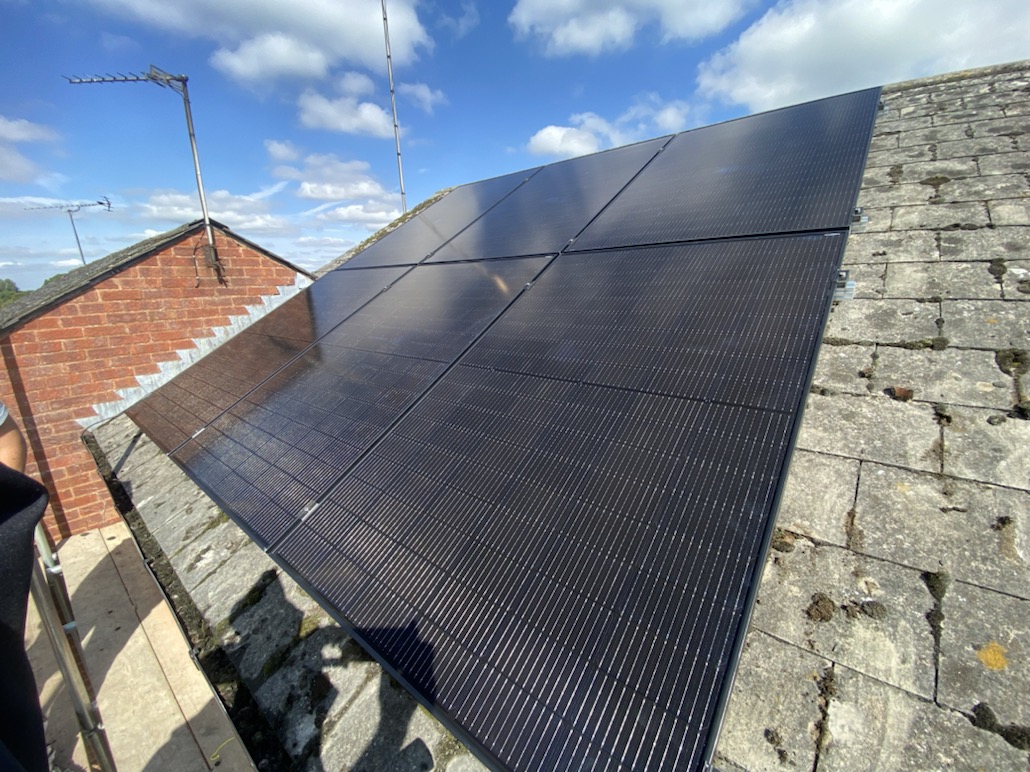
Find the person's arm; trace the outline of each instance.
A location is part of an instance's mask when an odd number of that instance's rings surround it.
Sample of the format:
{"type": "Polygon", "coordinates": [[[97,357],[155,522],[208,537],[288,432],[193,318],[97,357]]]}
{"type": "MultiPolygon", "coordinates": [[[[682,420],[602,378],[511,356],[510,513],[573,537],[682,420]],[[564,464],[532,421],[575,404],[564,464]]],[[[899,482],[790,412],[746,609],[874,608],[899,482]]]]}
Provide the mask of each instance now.
{"type": "Polygon", "coordinates": [[[0,462],[9,467],[19,472],[24,472],[26,463],[26,445],[23,435],[12,417],[9,414],[0,426],[0,462]]]}

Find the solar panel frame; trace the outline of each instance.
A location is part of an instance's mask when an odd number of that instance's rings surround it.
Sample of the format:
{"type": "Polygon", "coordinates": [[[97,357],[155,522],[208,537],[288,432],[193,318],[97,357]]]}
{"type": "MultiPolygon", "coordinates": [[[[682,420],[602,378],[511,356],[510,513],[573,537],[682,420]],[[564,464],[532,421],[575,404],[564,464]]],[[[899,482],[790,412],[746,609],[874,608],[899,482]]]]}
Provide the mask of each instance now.
{"type": "Polygon", "coordinates": [[[351,270],[359,268],[417,264],[476,221],[537,173],[540,167],[530,169],[460,186],[449,192],[424,210],[413,212],[411,218],[336,268],[336,270],[351,270]]]}
{"type": "Polygon", "coordinates": [[[556,253],[566,247],[641,170],[648,165],[672,138],[667,136],[590,155],[577,157],[543,167],[522,185],[440,247],[428,259],[426,263],[556,253]]]}
{"type": "MultiPolygon", "coordinates": [[[[266,549],[284,536],[298,519],[342,477],[363,452],[379,438],[505,309],[543,269],[551,258],[534,258],[414,267],[291,359],[218,412],[201,429],[187,436],[169,454],[196,483],[238,521],[253,540],[266,549]],[[305,449],[288,447],[281,437],[293,437],[309,446],[305,449]]],[[[181,387],[169,384],[155,394],[152,404],[162,404],[166,394],[181,387]]]]}
{"type": "MultiPolygon", "coordinates": [[[[742,234],[705,230],[659,234],[656,243],[693,240],[649,250],[605,240],[579,240],[552,261],[536,281],[462,346],[456,357],[432,356],[442,371],[314,502],[267,540],[256,539],[282,567],[319,600],[392,675],[491,766],[532,769],[574,766],[699,768],[709,765],[761,573],[826,318],[847,227],[801,223],[825,234],[746,240],[742,234]],[[769,247],[821,239],[833,244],[834,258],[821,264],[826,277],[811,300],[822,308],[802,372],[771,397],[741,392],[686,394],[648,382],[624,383],[606,376],[534,372],[527,366],[499,368],[481,352],[519,318],[560,306],[545,290],[568,268],[647,254],[708,251],[751,240],[769,247]],[[751,519],[764,513],[764,528],[751,536],[745,579],[723,601],[734,613],[694,615],[690,634],[720,663],[700,701],[689,705],[675,698],[701,693],[704,664],[676,656],[677,632],[667,622],[705,600],[688,580],[654,580],[675,565],[675,545],[649,534],[671,530],[670,509],[684,494],[706,505],[705,490],[676,490],[675,480],[697,476],[698,464],[721,473],[747,451],[766,454],[732,484],[717,475],[713,484],[751,519]],[[548,652],[561,678],[550,680],[540,671],[524,679],[517,642],[548,652]],[[620,612],[635,602],[650,602],[658,614],[636,625],[620,622],[620,612]],[[599,524],[590,513],[632,511],[636,530],[624,540],[617,515],[599,524]],[[578,490],[559,520],[545,520],[557,491],[578,490]],[[648,656],[611,661],[606,654],[617,647],[645,649],[648,656]],[[551,607],[573,593],[584,603],[541,616],[541,604],[551,607]],[[677,423],[676,409],[702,415],[700,426],[677,423]],[[522,388],[507,406],[498,404],[496,392],[522,388]],[[596,584],[577,589],[577,577],[601,574],[596,584]],[[539,407],[561,398],[559,418],[539,407]],[[775,438],[768,443],[754,442],[747,428],[775,438]],[[751,422],[715,420],[729,414],[753,416],[751,422]],[[457,544],[442,537],[449,530],[467,537],[457,544]],[[632,411],[655,416],[649,424],[632,411]],[[730,238],[719,248],[710,239],[730,238]],[[629,472],[646,475],[629,483],[629,472]]],[[[722,549],[723,563],[741,553],[732,540],[741,536],[741,524],[732,521],[706,549],[722,549]]],[[[870,92],[855,92],[867,119],[852,193],[856,193],[872,127],[870,92]]],[[[201,437],[179,450],[203,451],[210,438],[201,437]]],[[[593,224],[618,215],[619,197],[593,224]]],[[[601,307],[619,300],[602,296],[601,307]]]]}
{"type": "Polygon", "coordinates": [[[386,268],[346,274],[328,274],[283,303],[280,307],[231,338],[127,410],[127,415],[143,429],[165,453],[170,453],[244,397],[249,391],[301,355],[308,347],[367,303],[402,276],[406,269],[386,268]]]}
{"type": "Polygon", "coordinates": [[[762,113],[678,134],[658,156],[577,239],[568,251],[585,251],[634,245],[849,228],[858,191],[857,183],[864,168],[880,90],[875,88],[762,113]]]}
{"type": "MultiPolygon", "coordinates": [[[[712,749],[706,745],[722,715],[712,707],[724,699],[717,689],[700,690],[700,675],[690,675],[676,693],[702,693],[702,702],[685,709],[693,718],[685,720],[663,713],[661,705],[672,693],[629,689],[598,668],[604,658],[588,647],[600,640],[616,640],[629,646],[634,640],[657,641],[650,633],[627,640],[614,614],[647,586],[647,564],[670,566],[675,554],[653,538],[646,546],[642,536],[617,542],[636,552],[635,569],[603,564],[609,579],[601,584],[616,597],[593,596],[587,609],[607,608],[603,622],[585,638],[577,634],[579,617],[562,617],[558,622],[562,641],[540,642],[544,629],[511,620],[518,610],[528,608],[529,598],[543,591],[539,578],[512,594],[490,576],[507,558],[517,561],[542,543],[560,543],[578,529],[581,546],[601,543],[598,523],[586,524],[584,510],[574,507],[568,528],[539,533],[539,524],[519,514],[536,512],[548,494],[541,488],[571,479],[580,491],[599,491],[600,500],[579,505],[615,509],[631,505],[646,520],[661,503],[620,487],[618,477],[599,475],[601,453],[613,453],[607,467],[622,468],[636,452],[603,444],[603,433],[619,429],[606,410],[623,409],[634,400],[655,400],[691,406],[702,411],[744,411],[776,426],[776,443],[763,443],[741,433],[736,447],[757,447],[759,453],[771,453],[759,483],[745,474],[722,475],[740,461],[735,453],[726,451],[727,437],[721,433],[718,445],[709,446],[704,463],[738,487],[751,478],[743,493],[754,490],[765,497],[758,503],[745,498],[741,511],[751,511],[761,526],[748,551],[737,542],[724,542],[720,553],[724,565],[733,559],[753,569],[728,601],[736,614],[705,613],[693,618],[709,620],[698,635],[722,666],[711,683],[721,679],[736,656],[749,606],[745,602],[749,584],[754,587],[765,551],[789,449],[796,431],[797,410],[727,404],[597,384],[579,378],[559,379],[476,365],[476,351],[523,306],[531,316],[551,301],[546,293],[549,275],[560,277],[561,260],[569,260],[567,276],[574,277],[578,266],[599,260],[595,255],[559,255],[529,290],[487,331],[454,368],[450,369],[386,436],[377,443],[321,505],[274,548],[271,554],[312,593],[337,610],[337,617],[348,630],[393,627],[409,641],[413,629],[417,632],[419,652],[431,651],[434,665],[431,694],[425,694],[425,662],[399,663],[381,641],[369,642],[377,659],[419,697],[421,701],[489,763],[500,768],[536,769],[572,763],[558,748],[540,746],[527,757],[512,756],[536,726],[546,725],[568,741],[561,747],[586,753],[600,765],[700,767],[712,749]],[[563,710],[530,712],[534,722],[519,737],[493,734],[507,719],[491,729],[485,719],[493,706],[505,704],[505,715],[530,710],[535,697],[514,685],[510,673],[494,672],[481,659],[502,640],[516,634],[534,639],[565,663],[562,646],[578,647],[576,657],[586,657],[593,675],[574,688],[563,710]],[[565,401],[566,408],[586,411],[577,418],[543,419],[533,431],[512,418],[535,415],[525,406],[490,415],[483,424],[503,436],[502,450],[467,440],[476,432],[455,433],[426,427],[426,417],[444,419],[471,406],[487,413],[485,403],[454,382],[462,377],[494,379],[501,384],[520,379],[533,381],[533,394],[565,401]],[[563,711],[598,696],[603,694],[602,714],[609,704],[628,706],[625,711],[645,710],[651,718],[643,729],[627,723],[624,711],[614,737],[634,738],[635,753],[644,754],[649,747],[673,747],[694,738],[688,758],[619,757],[611,748],[588,739],[590,731],[571,732],[563,711]],[[478,502],[471,516],[463,509],[458,520],[471,530],[487,528],[490,522],[498,523],[500,542],[488,548],[441,544],[423,531],[426,519],[435,519],[436,507],[450,495],[478,502]],[[331,559],[336,563],[346,562],[348,575],[358,581],[360,599],[349,602],[339,584],[304,580],[317,574],[311,561],[324,559],[345,526],[353,530],[344,540],[354,552],[331,559]],[[474,578],[457,587],[444,575],[419,583],[412,573],[409,544],[416,544],[436,561],[461,561],[474,578]],[[459,443],[474,463],[462,463],[447,477],[447,464],[430,456],[427,442],[459,443]],[[426,619],[448,605],[459,608],[455,631],[437,630],[426,619]],[[369,511],[349,510],[339,500],[344,491],[367,503],[370,488],[381,498],[369,511]],[[414,468],[443,476],[445,490],[410,483],[414,468]],[[547,457],[536,465],[532,476],[541,486],[512,480],[512,469],[522,469],[541,453],[547,457]],[[469,636],[467,652],[453,655],[464,665],[451,664],[442,644],[457,645],[461,634],[469,636]],[[576,401],[568,392],[593,388],[605,394],[606,399],[576,401]],[[488,683],[498,690],[487,704],[466,705],[488,683]],[[375,598],[370,619],[351,616],[362,598],[375,598]],[[400,513],[418,503],[421,508],[406,520],[400,513]],[[531,303],[532,294],[544,291],[544,303],[531,303]],[[377,590],[384,575],[402,573],[377,590]],[[555,457],[555,442],[572,450],[555,457]],[[504,505],[506,515],[490,518],[489,513],[504,505]],[[628,579],[632,573],[637,579],[617,587],[616,578],[628,579]],[[304,550],[313,544],[317,557],[304,557],[304,550]],[[478,566],[468,549],[480,550],[478,566]],[[491,459],[503,459],[501,467],[489,467],[491,459]],[[471,597],[461,586],[479,588],[471,597]],[[342,510],[348,513],[344,519],[332,522],[342,510]],[[526,452],[517,452],[519,441],[524,442],[526,452]],[[646,562],[638,556],[652,549],[646,562]],[[414,458],[416,467],[404,466],[414,458]],[[477,622],[469,616],[474,608],[477,622]]],[[[765,247],[816,243],[823,252],[816,338],[822,331],[845,241],[840,233],[827,237],[816,236],[753,240],[765,247]]],[[[597,546],[580,550],[559,551],[533,570],[547,570],[564,575],[580,567],[576,556],[592,556],[594,569],[599,567],[597,546]]],[[[633,420],[630,435],[636,443],[652,442],[671,421],[666,410],[652,422],[633,420]]],[[[632,670],[632,661],[619,664],[638,679],[663,664],[680,662],[683,652],[660,647],[644,669],[632,670]]],[[[804,402],[817,348],[811,346],[804,369],[805,378],[794,386],[795,402],[804,402]]],[[[669,246],[640,252],[682,253],[726,249],[732,244],[669,246]]],[[[682,469],[677,473],[659,464],[649,472],[653,480],[698,476],[682,469]]],[[[668,606],[676,591],[667,585],[661,594],[650,596],[658,608],[668,606]]],[[[667,437],[652,452],[669,452],[667,437]]],[[[689,433],[676,435],[680,443],[689,445],[689,433]]],[[[516,679],[517,683],[542,683],[539,678],[516,679]]],[[[722,534],[726,538],[740,538],[739,529],[722,534]]],[[[564,591],[551,588],[546,597],[559,597],[564,591]]],[[[683,608],[696,608],[686,595],[683,608]]],[[[715,425],[734,425],[734,421],[714,421],[715,425]]]]}

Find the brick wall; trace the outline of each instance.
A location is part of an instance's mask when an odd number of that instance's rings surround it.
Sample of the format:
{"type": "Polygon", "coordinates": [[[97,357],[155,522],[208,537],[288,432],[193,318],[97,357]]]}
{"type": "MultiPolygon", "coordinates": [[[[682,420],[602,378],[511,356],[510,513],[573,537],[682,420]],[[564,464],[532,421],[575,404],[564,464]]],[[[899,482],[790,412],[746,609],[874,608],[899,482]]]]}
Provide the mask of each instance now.
{"type": "Polygon", "coordinates": [[[93,405],[119,399],[116,390],[138,386],[135,376],[158,372],[158,363],[177,360],[176,350],[193,348],[193,340],[210,336],[212,327],[223,326],[281,286],[294,284],[297,272],[217,230],[215,236],[225,283],[220,283],[213,269],[206,266],[198,248],[207,241],[202,230],[184,237],[9,332],[0,342],[3,366],[0,376],[0,397],[21,426],[29,444],[28,473],[46,483],[52,500],[45,522],[55,540],[106,524],[119,517],[81,437],[83,430],[78,420],[94,417],[93,405]]]}

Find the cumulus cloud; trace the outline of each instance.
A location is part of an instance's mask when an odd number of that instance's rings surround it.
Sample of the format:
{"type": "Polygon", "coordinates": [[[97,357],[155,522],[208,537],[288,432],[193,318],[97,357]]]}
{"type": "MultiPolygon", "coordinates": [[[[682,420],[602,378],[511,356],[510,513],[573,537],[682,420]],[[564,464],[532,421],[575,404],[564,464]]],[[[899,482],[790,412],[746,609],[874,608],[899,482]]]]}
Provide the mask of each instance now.
{"type": "Polygon", "coordinates": [[[448,103],[443,90],[433,89],[426,84],[420,83],[399,83],[396,90],[413,102],[427,114],[432,114],[435,106],[448,103]]]}
{"type": "Polygon", "coordinates": [[[282,165],[273,172],[280,178],[300,182],[296,195],[306,199],[337,202],[351,200],[387,199],[391,196],[369,172],[370,166],[368,162],[358,160],[344,161],[331,154],[312,154],[305,157],[302,167],[282,165]]]}
{"type": "Polygon", "coordinates": [[[359,102],[357,98],[346,95],[333,100],[309,88],[298,99],[299,114],[300,122],[304,127],[383,138],[393,136],[393,120],[386,111],[378,105],[370,102],[359,102]]]}
{"type": "Polygon", "coordinates": [[[578,54],[597,55],[605,52],[623,50],[631,46],[638,32],[649,25],[657,24],[663,41],[680,40],[698,40],[718,33],[742,16],[745,10],[753,4],[752,0],[724,0],[718,3],[707,0],[565,0],[559,3],[552,0],[519,0],[507,19],[520,39],[534,38],[542,42],[546,55],[561,56],[578,54]]]}
{"type": "Polygon", "coordinates": [[[677,132],[688,128],[689,105],[679,100],[665,102],[656,94],[646,94],[639,97],[633,105],[613,120],[609,120],[593,112],[578,113],[571,116],[569,126],[550,125],[535,133],[527,145],[527,149],[531,154],[564,158],[587,154],[611,147],[615,147],[665,134],[677,132]]]}
{"type": "Polygon", "coordinates": [[[370,77],[363,73],[354,71],[350,71],[342,74],[337,83],[339,91],[343,94],[356,97],[370,94],[375,91],[375,87],[374,83],[370,77]]]}
{"type": "Polygon", "coordinates": [[[58,139],[58,135],[52,128],[23,119],[9,119],[4,116],[0,115],[0,142],[9,143],[37,142],[42,141],[53,141],[58,139]]]}
{"type": "Polygon", "coordinates": [[[10,119],[0,114],[0,180],[19,183],[35,183],[49,188],[63,180],[62,176],[47,172],[14,145],[24,143],[56,141],[59,137],[56,131],[46,126],[23,119],[10,119]]]}
{"type": "MultiPolygon", "coordinates": [[[[120,20],[133,19],[158,29],[214,42],[218,48],[212,61],[228,75],[250,83],[257,77],[274,77],[314,72],[322,60],[330,69],[346,62],[377,72],[385,70],[381,5],[363,0],[292,0],[288,3],[263,0],[175,0],[86,0],[90,4],[120,20]],[[262,62],[256,53],[265,51],[276,57],[276,66],[262,62]]],[[[389,6],[391,51],[395,66],[404,67],[416,61],[421,51],[430,51],[434,43],[417,15],[417,0],[391,0],[389,6]]]]}
{"type": "Polygon", "coordinates": [[[459,39],[464,37],[477,27],[480,21],[479,13],[475,3],[469,0],[465,0],[462,4],[462,16],[454,17],[443,15],[438,23],[451,31],[455,38],[459,39]]]}
{"type": "Polygon", "coordinates": [[[1001,0],[977,5],[974,12],[966,0],[783,0],[742,33],[737,40],[708,59],[699,69],[698,87],[703,96],[745,106],[754,112],[870,86],[936,73],[1026,58],[1030,53],[1026,30],[1030,28],[1030,5],[1023,0],[1001,0]]]}
{"type": "Polygon", "coordinates": [[[403,213],[395,206],[390,206],[383,202],[365,202],[329,208],[317,215],[316,219],[322,222],[358,226],[369,232],[375,232],[389,224],[403,213]]]}
{"type": "MultiPolygon", "coordinates": [[[[206,197],[210,216],[232,228],[244,232],[280,233],[289,228],[288,220],[284,217],[270,213],[266,196],[260,191],[256,194],[234,194],[224,189],[206,193],[206,197]]],[[[146,219],[166,221],[179,224],[201,218],[200,207],[195,193],[185,193],[173,190],[157,190],[152,192],[146,200],[139,204],[139,211],[146,219]]]]}
{"type": "Polygon", "coordinates": [[[215,69],[240,82],[252,83],[280,77],[321,78],[327,74],[329,67],[329,59],[323,51],[308,43],[283,33],[268,33],[243,41],[235,50],[219,49],[211,57],[210,62],[215,69]]]}
{"type": "Polygon", "coordinates": [[[285,163],[291,162],[297,160],[300,156],[300,152],[289,140],[283,141],[269,139],[264,142],[266,150],[273,161],[285,163]]]}
{"type": "Polygon", "coordinates": [[[13,147],[0,145],[0,180],[19,183],[26,183],[31,182],[37,178],[42,170],[36,164],[13,147]]]}
{"type": "Polygon", "coordinates": [[[549,125],[536,132],[529,141],[527,148],[531,154],[565,158],[589,154],[598,151],[600,147],[600,142],[597,136],[589,131],[574,127],[549,125]]]}

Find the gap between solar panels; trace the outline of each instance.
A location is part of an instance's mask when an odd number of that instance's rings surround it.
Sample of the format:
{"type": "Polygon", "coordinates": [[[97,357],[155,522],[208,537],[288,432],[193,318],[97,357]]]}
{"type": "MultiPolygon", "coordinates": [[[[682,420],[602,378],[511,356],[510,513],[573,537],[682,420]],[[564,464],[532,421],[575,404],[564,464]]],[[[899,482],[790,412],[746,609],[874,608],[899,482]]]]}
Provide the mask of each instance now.
{"type": "Polygon", "coordinates": [[[868,151],[880,90],[873,89],[750,117],[458,188],[247,331],[128,411],[158,444],[401,682],[490,766],[517,769],[580,767],[698,769],[710,762],[762,566],[868,151]]]}

